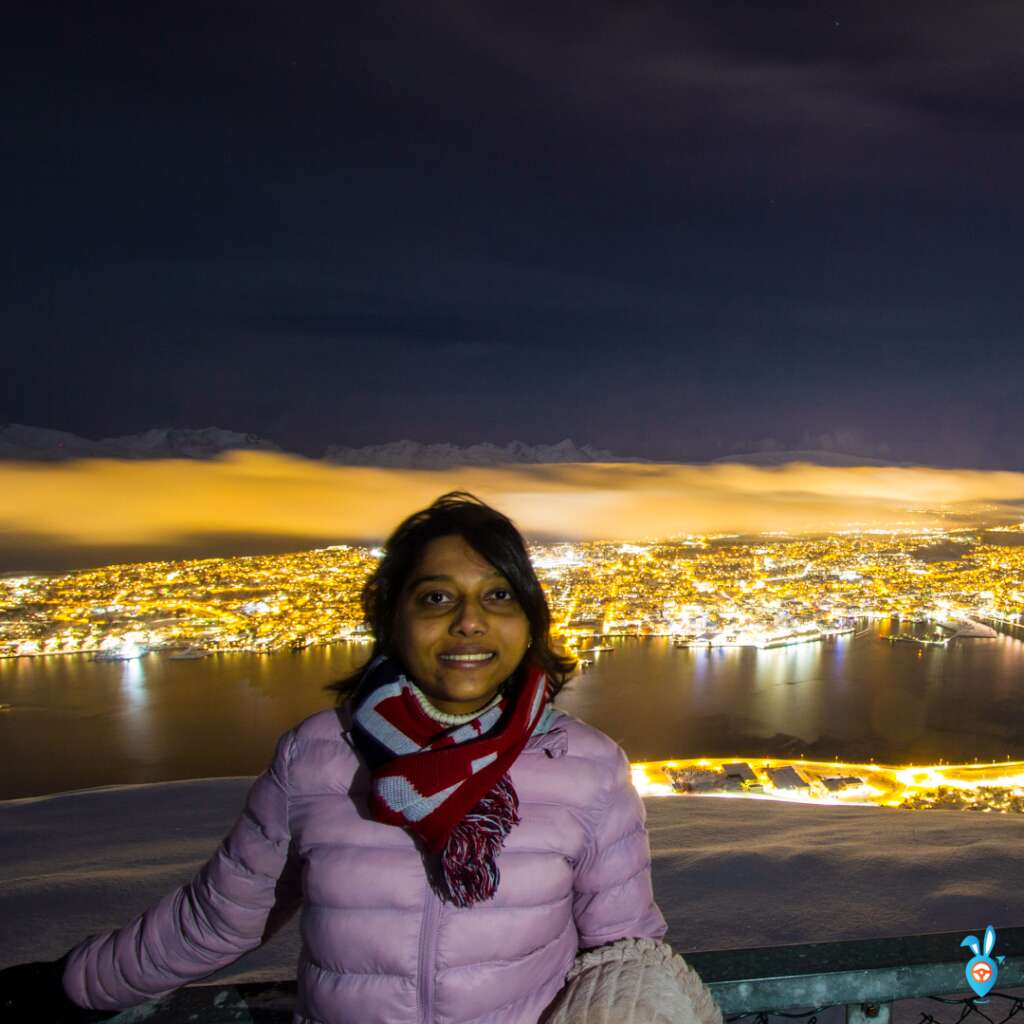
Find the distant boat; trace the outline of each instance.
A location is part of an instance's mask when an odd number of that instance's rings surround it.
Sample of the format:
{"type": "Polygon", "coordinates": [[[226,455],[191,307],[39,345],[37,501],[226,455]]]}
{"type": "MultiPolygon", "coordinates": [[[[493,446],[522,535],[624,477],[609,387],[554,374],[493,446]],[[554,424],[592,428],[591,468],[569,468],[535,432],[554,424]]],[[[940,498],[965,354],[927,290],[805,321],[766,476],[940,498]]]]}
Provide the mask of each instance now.
{"type": "Polygon", "coordinates": [[[187,660],[203,658],[207,656],[208,652],[199,647],[189,646],[182,649],[179,649],[167,655],[169,660],[187,660]]]}
{"type": "Polygon", "coordinates": [[[136,659],[149,652],[147,648],[133,644],[127,644],[122,647],[103,650],[96,653],[92,656],[91,661],[124,661],[136,659]]]}
{"type": "Polygon", "coordinates": [[[809,643],[821,641],[824,638],[820,632],[795,633],[791,633],[772,638],[762,644],[757,645],[763,649],[772,649],[799,644],[809,643]]]}
{"type": "Polygon", "coordinates": [[[827,639],[833,639],[838,636],[853,634],[855,631],[855,627],[851,625],[850,626],[828,627],[822,631],[822,635],[827,639]]]}
{"type": "Polygon", "coordinates": [[[584,655],[599,652],[612,652],[616,649],[612,646],[596,646],[580,649],[579,654],[584,655]]]}

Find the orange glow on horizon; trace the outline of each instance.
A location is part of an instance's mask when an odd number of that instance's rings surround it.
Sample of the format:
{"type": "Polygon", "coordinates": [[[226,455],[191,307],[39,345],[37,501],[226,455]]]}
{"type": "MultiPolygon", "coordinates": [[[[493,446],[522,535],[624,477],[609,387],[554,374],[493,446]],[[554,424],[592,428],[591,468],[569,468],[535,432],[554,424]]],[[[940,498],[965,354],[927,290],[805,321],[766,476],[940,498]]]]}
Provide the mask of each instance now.
{"type": "Polygon", "coordinates": [[[782,466],[638,464],[564,464],[422,470],[345,467],[278,453],[235,451],[213,460],[81,460],[59,463],[0,462],[0,521],[11,545],[24,536],[42,545],[154,545],[203,536],[309,537],[311,545],[327,536],[356,542],[380,540],[405,516],[449,489],[467,489],[511,516],[529,538],[637,540],[729,532],[829,532],[846,529],[948,527],[1014,516],[1013,503],[1024,501],[1024,473],[885,467],[823,467],[797,463],[782,466]]]}

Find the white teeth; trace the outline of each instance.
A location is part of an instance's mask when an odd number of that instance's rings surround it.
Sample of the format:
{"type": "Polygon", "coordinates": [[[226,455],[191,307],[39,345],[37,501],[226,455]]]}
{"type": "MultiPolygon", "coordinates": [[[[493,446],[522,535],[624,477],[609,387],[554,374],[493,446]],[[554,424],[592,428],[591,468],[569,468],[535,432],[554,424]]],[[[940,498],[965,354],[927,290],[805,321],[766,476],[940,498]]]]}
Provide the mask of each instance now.
{"type": "Polygon", "coordinates": [[[442,660],[463,661],[480,661],[489,660],[493,655],[489,653],[482,654],[452,655],[441,655],[442,660]]]}

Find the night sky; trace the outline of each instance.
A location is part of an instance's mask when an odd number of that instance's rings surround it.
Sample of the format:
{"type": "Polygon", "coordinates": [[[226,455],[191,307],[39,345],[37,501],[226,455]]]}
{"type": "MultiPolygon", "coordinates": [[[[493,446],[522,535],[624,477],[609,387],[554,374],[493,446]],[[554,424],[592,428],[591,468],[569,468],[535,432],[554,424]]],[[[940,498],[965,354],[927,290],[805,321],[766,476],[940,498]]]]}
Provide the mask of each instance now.
{"type": "Polygon", "coordinates": [[[0,419],[104,438],[162,425],[247,430],[314,457],[329,443],[359,445],[397,440],[548,443],[567,437],[624,455],[690,461],[761,449],[827,449],[942,466],[1024,469],[1021,246],[1024,219],[1024,8],[1011,2],[877,2],[463,3],[35,3],[4,21],[3,220],[8,266],[0,300],[5,355],[0,419]]]}

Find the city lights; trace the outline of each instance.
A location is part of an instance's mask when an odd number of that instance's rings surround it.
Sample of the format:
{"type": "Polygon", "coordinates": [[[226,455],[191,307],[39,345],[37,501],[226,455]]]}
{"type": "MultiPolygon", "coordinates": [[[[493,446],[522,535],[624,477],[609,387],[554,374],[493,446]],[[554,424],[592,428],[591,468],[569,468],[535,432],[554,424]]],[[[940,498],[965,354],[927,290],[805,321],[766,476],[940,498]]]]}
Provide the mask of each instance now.
{"type": "MultiPolygon", "coordinates": [[[[573,651],[587,638],[618,635],[671,637],[677,645],[774,647],[823,641],[854,632],[859,621],[886,618],[925,625],[924,633],[893,633],[890,638],[943,645],[953,636],[992,636],[994,631],[978,619],[1019,626],[1024,610],[1024,545],[987,544],[974,533],[927,531],[876,531],[797,537],[707,537],[641,545],[592,542],[531,546],[531,556],[551,606],[555,638],[573,651]]],[[[0,580],[0,657],[108,652],[111,648],[159,652],[193,646],[209,651],[265,651],[352,639],[365,633],[359,601],[361,586],[383,553],[381,549],[350,545],[333,546],[281,555],[122,564],[50,576],[18,576],[0,580]]],[[[1018,526],[1000,531],[1024,537],[1024,529],[1018,526]]]]}
{"type": "MultiPolygon", "coordinates": [[[[615,636],[666,637],[677,647],[750,647],[760,651],[789,645],[839,642],[870,630],[872,621],[888,619],[884,639],[942,648],[954,637],[992,637],[995,625],[1021,627],[1024,608],[1024,526],[1020,525],[999,530],[1001,544],[986,543],[984,531],[876,530],[809,536],[694,536],[652,543],[580,542],[531,546],[530,554],[550,603],[555,643],[577,655],[582,670],[592,664],[591,652],[615,650],[604,639],[615,636]]],[[[21,575],[0,580],[0,657],[87,655],[99,660],[188,659],[215,652],[269,652],[337,642],[367,643],[370,639],[359,601],[361,588],[383,553],[379,548],[340,544],[290,554],[122,564],[49,576],[21,575]]],[[[926,809],[939,807],[1001,812],[1024,812],[1024,764],[913,767],[753,760],[748,757],[634,764],[633,781],[644,795],[686,794],[926,809]]]]}

